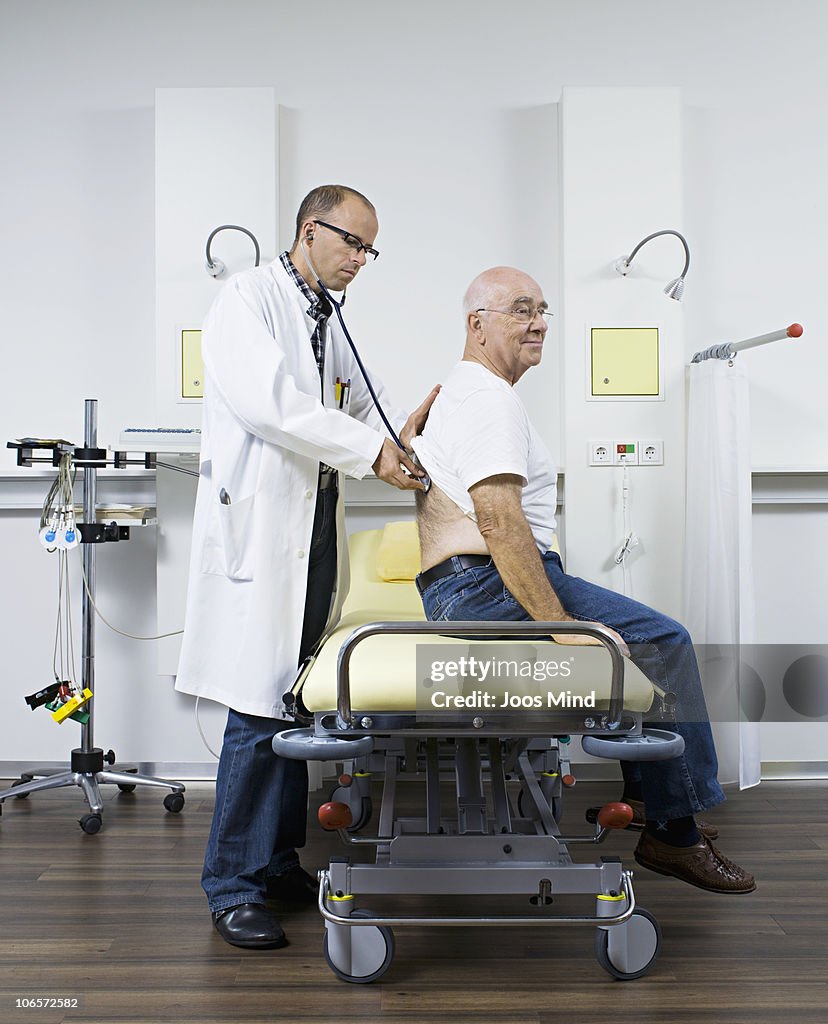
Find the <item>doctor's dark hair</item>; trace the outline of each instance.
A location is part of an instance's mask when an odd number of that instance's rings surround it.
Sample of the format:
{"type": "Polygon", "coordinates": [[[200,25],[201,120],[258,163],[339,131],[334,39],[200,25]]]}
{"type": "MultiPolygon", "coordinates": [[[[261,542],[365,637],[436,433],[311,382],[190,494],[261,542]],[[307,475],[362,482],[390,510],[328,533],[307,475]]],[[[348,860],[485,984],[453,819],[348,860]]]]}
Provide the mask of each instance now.
{"type": "Polygon", "coordinates": [[[344,202],[348,197],[353,197],[363,202],[372,212],[376,213],[375,208],[368,198],[356,190],[342,185],[323,185],[315,188],[305,196],[301,203],[297,214],[295,235],[291,251],[295,249],[299,243],[302,224],[309,220],[320,219],[344,202]]]}

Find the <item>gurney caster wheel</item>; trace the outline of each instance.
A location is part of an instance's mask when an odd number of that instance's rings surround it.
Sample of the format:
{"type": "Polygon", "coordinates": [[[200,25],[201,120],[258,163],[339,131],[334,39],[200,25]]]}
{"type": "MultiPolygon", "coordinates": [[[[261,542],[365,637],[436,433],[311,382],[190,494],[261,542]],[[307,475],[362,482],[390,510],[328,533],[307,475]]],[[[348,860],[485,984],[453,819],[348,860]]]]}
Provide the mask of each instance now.
{"type": "Polygon", "coordinates": [[[351,801],[348,787],[338,786],[330,793],[329,802],[341,802],[347,804],[352,810],[352,823],[344,830],[350,833],[359,831],[367,826],[372,816],[373,808],[371,796],[362,797],[357,801],[351,801]]]}
{"type": "Polygon", "coordinates": [[[595,939],[595,952],[599,963],[610,975],[619,980],[635,980],[647,973],[657,958],[661,945],[661,930],[655,918],[645,910],[637,907],[627,922],[608,929],[597,928],[595,939]]]}
{"type": "MultiPolygon", "coordinates": [[[[326,929],[323,949],[325,958],[333,973],[343,981],[358,984],[367,984],[380,978],[390,967],[394,953],[394,939],[392,930],[384,926],[351,926],[329,925],[326,929]],[[340,933],[332,942],[328,928],[334,929],[340,933]]],[[[365,909],[353,911],[352,917],[373,917],[374,913],[365,909]]]]}
{"type": "MultiPolygon", "coordinates": [[[[536,821],[536,812],[531,798],[525,789],[519,790],[517,802],[518,815],[521,817],[529,817],[536,821]]],[[[552,797],[548,802],[553,817],[556,822],[560,822],[563,812],[563,800],[559,797],[552,797]]]]}

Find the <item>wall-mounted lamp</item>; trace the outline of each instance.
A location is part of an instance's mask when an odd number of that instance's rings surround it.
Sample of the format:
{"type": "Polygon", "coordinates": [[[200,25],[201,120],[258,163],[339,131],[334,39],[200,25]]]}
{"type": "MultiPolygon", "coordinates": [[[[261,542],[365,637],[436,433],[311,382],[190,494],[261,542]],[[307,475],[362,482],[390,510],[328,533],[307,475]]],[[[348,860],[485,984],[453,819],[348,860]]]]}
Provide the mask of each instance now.
{"type": "Polygon", "coordinates": [[[259,266],[260,258],[260,250],[258,242],[254,235],[247,229],[238,225],[226,224],[218,227],[211,232],[207,240],[206,247],[206,268],[208,273],[215,278],[222,276],[226,270],[225,264],[220,260],[211,258],[211,243],[216,234],[221,231],[228,229],[237,230],[242,232],[252,239],[255,249],[255,266],[259,266]]]}
{"type": "Polygon", "coordinates": [[[664,235],[675,235],[682,243],[685,253],[685,263],[684,268],[680,276],[672,280],[665,286],[664,291],[667,296],[678,301],[683,297],[685,279],[690,263],[690,254],[687,241],[678,231],[667,229],[649,235],[639,242],[628,256],[622,256],[614,264],[615,270],[624,277],[630,272],[632,260],[641,248],[652,239],[664,235]]]}

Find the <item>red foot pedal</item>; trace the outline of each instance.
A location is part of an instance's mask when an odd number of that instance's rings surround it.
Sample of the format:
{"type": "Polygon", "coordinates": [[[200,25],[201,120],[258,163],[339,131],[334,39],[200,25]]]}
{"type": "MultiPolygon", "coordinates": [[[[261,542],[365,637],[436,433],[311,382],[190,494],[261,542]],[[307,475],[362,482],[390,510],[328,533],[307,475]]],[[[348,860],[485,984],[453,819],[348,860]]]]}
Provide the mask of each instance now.
{"type": "Polygon", "coordinates": [[[336,830],[350,827],[353,821],[352,813],[350,808],[347,804],[338,801],[323,803],[318,810],[318,819],[323,828],[327,830],[336,830]]]}
{"type": "Polygon", "coordinates": [[[574,775],[570,774],[563,774],[561,781],[564,787],[570,788],[575,786],[577,781],[574,775]]]}
{"type": "Polygon", "coordinates": [[[602,806],[597,815],[597,822],[602,828],[609,829],[622,829],[627,827],[633,819],[633,810],[628,804],[619,802],[612,802],[602,806]]]}
{"type": "Polygon", "coordinates": [[[344,773],[339,776],[338,781],[340,785],[344,787],[348,787],[352,784],[353,778],[350,774],[344,773]]]}

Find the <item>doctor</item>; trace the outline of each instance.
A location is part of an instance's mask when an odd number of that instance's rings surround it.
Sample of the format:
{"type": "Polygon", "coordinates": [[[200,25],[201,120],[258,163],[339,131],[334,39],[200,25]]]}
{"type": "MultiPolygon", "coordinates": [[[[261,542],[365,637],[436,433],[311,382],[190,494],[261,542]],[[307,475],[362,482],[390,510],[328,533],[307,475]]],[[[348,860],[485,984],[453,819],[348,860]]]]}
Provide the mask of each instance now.
{"type": "MultiPolygon", "coordinates": [[[[371,469],[379,478],[401,489],[422,489],[421,471],[387,436],[335,317],[317,282],[317,274],[328,290],[342,292],[378,253],[373,247],[379,226],[374,207],[362,194],[344,186],[326,185],[311,190],[299,208],[293,247],[267,266],[240,273],[226,283],[207,316],[203,331],[204,389],[201,462],[194,521],[185,628],[176,689],[226,704],[229,710],[217,776],[215,809],[201,878],[216,929],[228,943],[249,948],[275,948],[287,944],[285,934],[264,905],[266,899],[315,902],[316,881],[301,868],[296,850],[305,844],[307,763],[280,758],[271,751],[272,734],[288,726],[282,700],[304,659],[340,608],[349,584],[340,474],[361,478],[371,469]]],[[[422,427],[437,389],[409,418],[390,407],[380,381],[371,378],[381,403],[404,444],[422,427]]]]}

